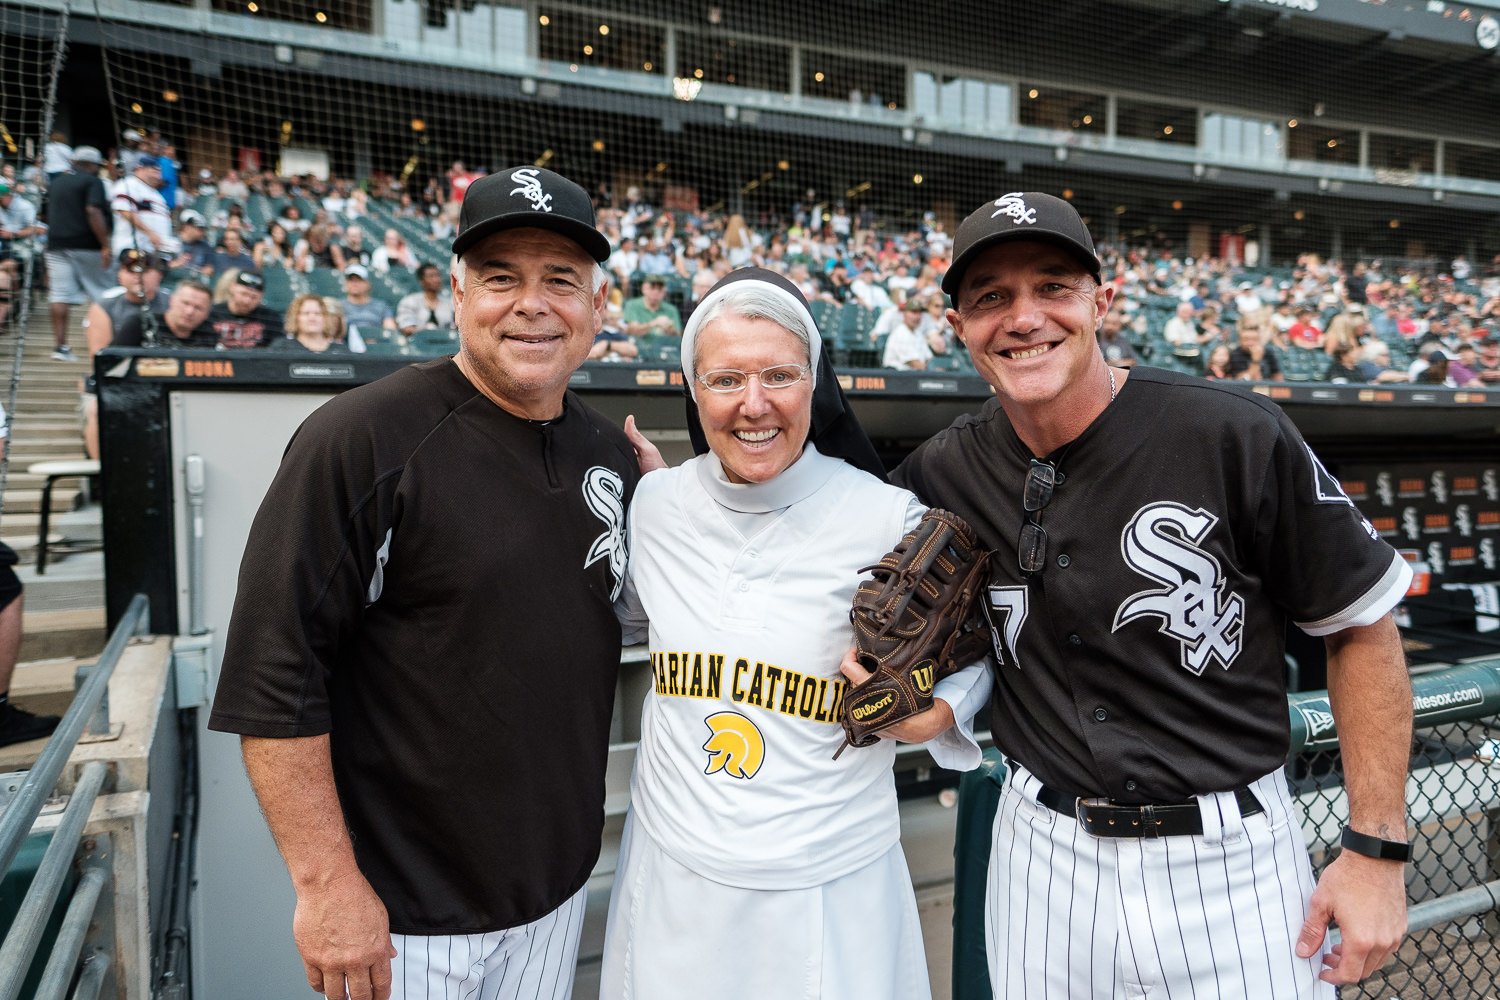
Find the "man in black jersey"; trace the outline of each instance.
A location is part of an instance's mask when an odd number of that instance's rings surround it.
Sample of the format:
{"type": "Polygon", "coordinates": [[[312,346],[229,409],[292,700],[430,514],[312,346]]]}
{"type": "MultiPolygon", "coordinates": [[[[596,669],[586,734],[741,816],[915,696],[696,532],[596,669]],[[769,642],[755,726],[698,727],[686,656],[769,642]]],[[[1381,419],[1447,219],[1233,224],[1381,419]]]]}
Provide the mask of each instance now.
{"type": "Polygon", "coordinates": [[[219,346],[229,349],[262,348],[277,346],[286,338],[280,313],[263,305],[265,284],[263,276],[257,271],[241,270],[230,284],[228,300],[212,307],[209,321],[218,335],[219,346]]]}
{"type": "Polygon", "coordinates": [[[332,399],[298,429],[250,532],[210,726],[242,735],[247,770],[297,890],[294,936],[311,986],[328,997],[569,996],[588,878],[597,859],[602,831],[605,760],[621,635],[612,607],[625,574],[625,509],[639,474],[625,436],[566,389],[601,326],[606,287],[601,263],[610,251],[584,189],[549,171],[527,166],[491,174],[469,187],[453,248],[452,290],[461,342],[459,355],[416,365],[332,399]]]}
{"type": "Polygon", "coordinates": [[[992,731],[1012,771],[1000,801],[987,885],[987,943],[995,997],[1035,997],[1077,986],[1088,994],[1189,996],[1210,982],[1220,997],[1332,997],[1334,983],[1354,983],[1385,963],[1405,931],[1405,779],[1411,722],[1410,686],[1390,609],[1405,595],[1411,571],[1377,536],[1279,409],[1261,397],[1163,370],[1107,367],[1095,337],[1113,299],[1086,227],[1070,204],[1045,194],[1013,191],[980,208],[961,224],[943,288],[953,300],[948,319],[996,397],[919,448],[891,476],[928,503],[958,512],[996,553],[986,600],[998,665],[992,731]],[[1300,820],[1282,770],[1289,747],[1283,651],[1286,625],[1326,638],[1331,702],[1347,777],[1349,823],[1341,853],[1314,887],[1300,820]],[[1343,943],[1324,954],[1329,918],[1339,921],[1343,943]]]}

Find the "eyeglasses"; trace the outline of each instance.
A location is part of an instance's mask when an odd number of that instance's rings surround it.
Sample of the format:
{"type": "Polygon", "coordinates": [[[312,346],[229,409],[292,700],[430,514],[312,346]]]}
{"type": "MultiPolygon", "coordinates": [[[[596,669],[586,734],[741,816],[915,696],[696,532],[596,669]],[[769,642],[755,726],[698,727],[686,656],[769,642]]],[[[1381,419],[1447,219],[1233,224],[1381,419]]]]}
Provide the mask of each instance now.
{"type": "Polygon", "coordinates": [[[1045,567],[1048,535],[1040,523],[1042,510],[1050,502],[1055,488],[1064,478],[1053,464],[1032,458],[1023,489],[1023,508],[1028,518],[1022,526],[1017,546],[1019,567],[1023,575],[1029,576],[1041,573],[1045,567]]]}
{"type": "Polygon", "coordinates": [[[789,364],[768,367],[751,373],[733,369],[718,369],[698,375],[697,380],[709,391],[727,394],[740,392],[746,389],[753,377],[765,389],[783,389],[799,383],[806,375],[809,369],[806,365],[789,364]]]}

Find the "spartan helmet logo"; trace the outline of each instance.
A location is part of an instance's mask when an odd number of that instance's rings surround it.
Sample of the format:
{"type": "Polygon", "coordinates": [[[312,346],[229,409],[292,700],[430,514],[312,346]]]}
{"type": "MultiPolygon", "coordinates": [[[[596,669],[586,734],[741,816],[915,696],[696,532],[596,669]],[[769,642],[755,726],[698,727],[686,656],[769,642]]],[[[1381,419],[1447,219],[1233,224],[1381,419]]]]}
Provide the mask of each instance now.
{"type": "Polygon", "coordinates": [[[522,168],[511,173],[511,180],[518,185],[510,193],[514,195],[521,195],[530,201],[533,209],[539,211],[552,212],[551,204],[552,196],[544,192],[536,168],[522,168]]]}
{"type": "Polygon", "coordinates": [[[995,201],[996,210],[992,215],[992,219],[1005,214],[1017,224],[1034,224],[1036,220],[1036,211],[1025,204],[1022,192],[1013,192],[1005,195],[995,201]]]}
{"type": "Polygon", "coordinates": [[[1376,478],[1376,491],[1381,503],[1385,506],[1394,506],[1395,495],[1392,485],[1392,477],[1389,472],[1381,471],[1376,478]]]}
{"type": "Polygon", "coordinates": [[[1420,538],[1420,522],[1417,510],[1413,505],[1403,508],[1402,515],[1402,527],[1410,540],[1415,541],[1420,538]]]}
{"type": "Polygon", "coordinates": [[[1431,473],[1430,478],[1430,490],[1435,500],[1439,503],[1446,503],[1448,494],[1446,475],[1444,471],[1439,470],[1431,473]]]}
{"type": "Polygon", "coordinates": [[[750,719],[740,713],[727,711],[714,714],[704,719],[712,734],[701,748],[709,753],[709,761],[704,773],[711,775],[721,770],[735,778],[748,780],[754,777],[763,764],[765,748],[762,734],[750,719]]]}

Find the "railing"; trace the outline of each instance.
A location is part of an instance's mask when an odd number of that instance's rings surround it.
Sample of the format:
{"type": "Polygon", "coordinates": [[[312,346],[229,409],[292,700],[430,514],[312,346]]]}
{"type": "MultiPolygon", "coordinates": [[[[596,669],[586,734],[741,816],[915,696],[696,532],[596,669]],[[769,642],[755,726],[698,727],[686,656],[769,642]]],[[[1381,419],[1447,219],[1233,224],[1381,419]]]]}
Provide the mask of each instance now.
{"type": "MultiPolygon", "coordinates": [[[[94,760],[83,767],[10,929],[0,946],[0,1000],[16,1000],[32,965],[49,916],[54,911],[69,871],[77,869],[79,878],[34,995],[35,1000],[60,1000],[77,978],[72,997],[87,1000],[97,997],[111,963],[107,942],[80,958],[91,927],[100,913],[100,901],[110,899],[109,845],[101,839],[79,842],[94,803],[111,778],[109,766],[94,760]]],[[[144,630],[149,615],[146,596],[136,594],[58,726],[0,818],[0,871],[8,873],[83,733],[105,703],[108,682],[129,641],[144,630]]]]}
{"type": "MultiPolygon", "coordinates": [[[[1500,659],[1439,670],[1413,678],[1415,727],[1406,796],[1415,859],[1407,872],[1409,934],[1394,958],[1362,984],[1341,990],[1343,1000],[1490,998],[1500,995],[1500,659]]],[[[957,1000],[991,1000],[985,956],[984,892],[995,808],[1007,772],[997,751],[991,750],[980,769],[965,775],[961,785],[955,858],[953,997],[957,1000]]],[[[1349,815],[1335,728],[1326,691],[1292,694],[1288,704],[1292,733],[1287,773],[1292,794],[1302,814],[1303,833],[1315,870],[1321,871],[1337,854],[1339,837],[1349,815]]]]}

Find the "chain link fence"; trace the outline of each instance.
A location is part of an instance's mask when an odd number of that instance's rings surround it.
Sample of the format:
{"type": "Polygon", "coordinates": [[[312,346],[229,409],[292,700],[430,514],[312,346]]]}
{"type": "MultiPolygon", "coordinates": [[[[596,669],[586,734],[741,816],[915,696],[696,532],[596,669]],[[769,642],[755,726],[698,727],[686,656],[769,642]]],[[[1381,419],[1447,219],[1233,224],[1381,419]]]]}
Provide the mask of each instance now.
{"type": "MultiPolygon", "coordinates": [[[[1414,861],[1407,869],[1409,932],[1396,956],[1361,985],[1340,990],[1342,1000],[1500,1000],[1500,659],[1439,669],[1413,678],[1414,728],[1406,793],[1408,824],[1414,847],[1414,861]]],[[[1007,771],[998,752],[990,750],[980,768],[962,776],[958,807],[954,894],[954,997],[958,1000],[990,1000],[984,937],[984,888],[994,810],[1007,771]]],[[[1320,872],[1337,856],[1339,839],[1348,819],[1348,803],[1336,728],[1326,690],[1291,694],[1288,703],[1292,739],[1287,772],[1292,794],[1302,813],[1303,834],[1316,872],[1320,872]]]]}
{"type": "MultiPolygon", "coordinates": [[[[1452,914],[1444,902],[1459,893],[1500,880],[1500,713],[1477,719],[1417,727],[1413,740],[1408,785],[1409,823],[1415,854],[1406,876],[1413,928],[1394,960],[1357,987],[1342,988],[1340,1000],[1416,1000],[1422,998],[1457,1000],[1500,997],[1500,919],[1494,907],[1496,890],[1492,888],[1487,912],[1452,914]]],[[[1289,769],[1292,791],[1304,814],[1304,832],[1316,871],[1320,871],[1338,855],[1337,841],[1348,817],[1341,758],[1336,749],[1318,749],[1298,754],[1289,769]]]]}

